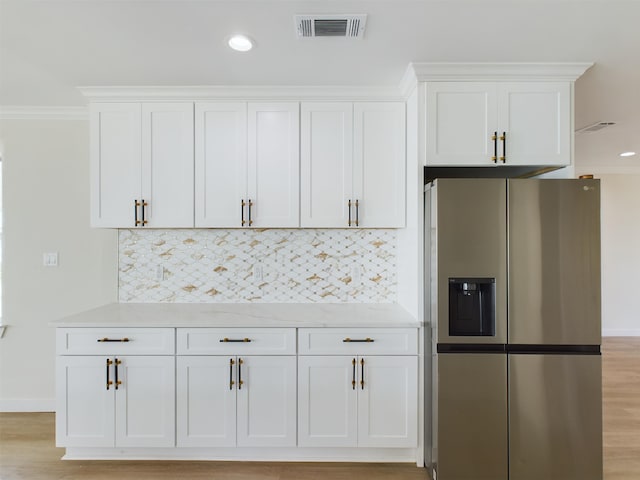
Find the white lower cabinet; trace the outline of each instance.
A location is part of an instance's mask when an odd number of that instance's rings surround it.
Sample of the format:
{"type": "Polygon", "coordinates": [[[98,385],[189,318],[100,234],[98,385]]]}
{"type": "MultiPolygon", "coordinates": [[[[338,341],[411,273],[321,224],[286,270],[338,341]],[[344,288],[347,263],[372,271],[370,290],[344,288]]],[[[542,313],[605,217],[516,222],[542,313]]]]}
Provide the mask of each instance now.
{"type": "Polygon", "coordinates": [[[298,360],[299,418],[299,445],[311,447],[415,447],[417,443],[417,356],[300,356],[298,360]]]}
{"type": "Polygon", "coordinates": [[[244,447],[277,446],[296,446],[296,356],[177,356],[177,445],[184,447],[205,447],[240,446],[244,447]]]}
{"type": "Polygon", "coordinates": [[[56,445],[67,447],[170,447],[175,446],[175,361],[173,356],[58,356],[57,363],[56,445]]]}
{"type": "Polygon", "coordinates": [[[247,459],[340,460],[409,461],[417,451],[418,381],[417,329],[413,328],[144,328],[108,327],[100,328],[57,328],[56,446],[67,448],[66,459],[103,459],[110,458],[247,459]],[[357,447],[347,451],[339,450],[345,447],[357,447]]]}
{"type": "Polygon", "coordinates": [[[106,358],[102,357],[68,356],[58,356],[56,365],[57,393],[56,418],[56,446],[63,447],[91,446],[96,447],[113,447],[115,443],[115,390],[111,388],[107,390],[107,377],[105,371],[109,369],[106,358]]]}

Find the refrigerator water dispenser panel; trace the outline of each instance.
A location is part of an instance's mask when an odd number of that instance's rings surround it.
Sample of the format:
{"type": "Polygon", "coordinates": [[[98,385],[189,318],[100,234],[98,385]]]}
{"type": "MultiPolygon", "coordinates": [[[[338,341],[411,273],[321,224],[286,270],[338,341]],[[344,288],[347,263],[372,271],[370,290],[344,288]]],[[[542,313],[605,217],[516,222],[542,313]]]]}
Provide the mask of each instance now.
{"type": "Polygon", "coordinates": [[[449,336],[494,336],[496,319],[495,314],[495,278],[449,278],[449,336]]]}

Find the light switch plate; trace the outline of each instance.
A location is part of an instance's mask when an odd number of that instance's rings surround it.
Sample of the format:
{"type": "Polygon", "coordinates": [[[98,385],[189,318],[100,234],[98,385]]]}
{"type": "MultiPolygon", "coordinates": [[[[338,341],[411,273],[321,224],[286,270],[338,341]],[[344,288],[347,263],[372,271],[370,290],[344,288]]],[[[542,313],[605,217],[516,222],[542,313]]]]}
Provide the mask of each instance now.
{"type": "Polygon", "coordinates": [[[58,253],[56,252],[52,252],[48,253],[43,253],[43,266],[48,267],[57,267],[58,265],[58,253]]]}

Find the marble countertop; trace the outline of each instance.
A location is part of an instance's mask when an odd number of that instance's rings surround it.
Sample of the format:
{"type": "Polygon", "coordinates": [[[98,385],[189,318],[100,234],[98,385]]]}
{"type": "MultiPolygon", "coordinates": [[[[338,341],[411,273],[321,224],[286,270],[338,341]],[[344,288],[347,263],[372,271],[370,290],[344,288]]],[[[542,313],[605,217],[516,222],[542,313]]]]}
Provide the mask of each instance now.
{"type": "Polygon", "coordinates": [[[277,303],[247,304],[159,303],[114,303],[66,317],[49,324],[55,327],[350,327],[418,327],[422,324],[398,304],[388,303],[371,304],[277,303]]]}

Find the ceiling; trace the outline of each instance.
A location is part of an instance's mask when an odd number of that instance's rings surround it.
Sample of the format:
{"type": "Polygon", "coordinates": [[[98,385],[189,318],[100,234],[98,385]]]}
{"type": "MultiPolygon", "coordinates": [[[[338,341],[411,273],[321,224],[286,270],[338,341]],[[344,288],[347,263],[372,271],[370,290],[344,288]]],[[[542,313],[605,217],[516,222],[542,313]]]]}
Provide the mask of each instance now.
{"type": "Polygon", "coordinates": [[[269,0],[0,0],[0,106],[79,106],[86,103],[77,86],[291,85],[304,86],[398,86],[409,62],[592,62],[596,64],[576,82],[575,128],[601,121],[613,121],[617,124],[595,133],[576,135],[576,163],[582,166],[602,166],[614,169],[640,169],[640,0],[327,0],[305,1],[269,0]],[[317,13],[368,13],[365,35],[363,40],[330,38],[298,39],[295,34],[293,15],[317,13]],[[257,47],[249,53],[232,52],[225,44],[225,37],[234,32],[246,33],[255,39],[257,47]],[[639,154],[629,159],[618,158],[618,152],[633,149],[639,154]]]}

